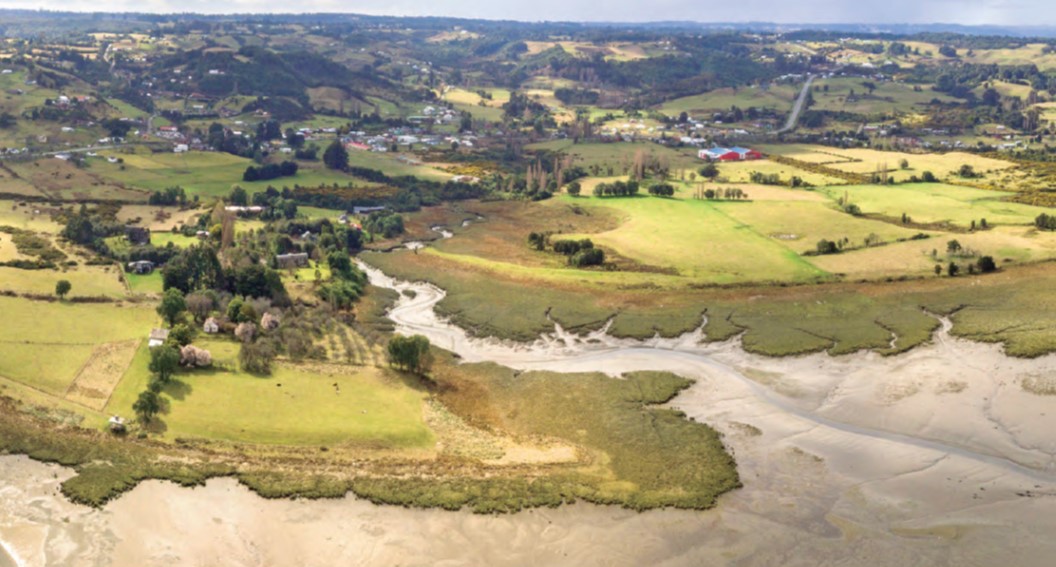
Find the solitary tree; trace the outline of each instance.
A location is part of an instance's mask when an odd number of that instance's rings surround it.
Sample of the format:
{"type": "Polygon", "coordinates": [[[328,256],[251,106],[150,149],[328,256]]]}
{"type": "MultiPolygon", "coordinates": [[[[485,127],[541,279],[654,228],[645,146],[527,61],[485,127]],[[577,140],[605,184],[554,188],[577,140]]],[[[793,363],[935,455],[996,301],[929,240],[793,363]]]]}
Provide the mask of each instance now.
{"type": "Polygon", "coordinates": [[[391,339],[387,348],[388,359],[391,365],[423,376],[431,368],[432,359],[429,340],[425,337],[420,335],[410,337],[396,336],[391,339]]]}
{"type": "Polygon", "coordinates": [[[164,344],[151,350],[151,360],[149,364],[148,369],[156,375],[157,379],[161,384],[165,384],[170,381],[172,376],[179,367],[180,355],[176,348],[168,344],[164,344]]]}
{"type": "Polygon", "coordinates": [[[712,179],[716,178],[719,174],[719,170],[714,163],[708,163],[699,169],[698,173],[703,177],[708,179],[712,179]]]}
{"type": "Polygon", "coordinates": [[[962,250],[962,245],[956,240],[950,240],[947,244],[947,250],[948,254],[954,255],[958,253],[962,250]]]}
{"type": "Polygon", "coordinates": [[[149,390],[142,392],[132,406],[138,418],[145,423],[149,423],[153,418],[161,409],[160,399],[156,393],[149,390]]]}
{"type": "Polygon", "coordinates": [[[578,196],[581,192],[581,185],[578,181],[570,182],[566,188],[567,194],[574,196],[578,196]]]}
{"type": "Polygon", "coordinates": [[[340,140],[334,140],[327,148],[324,153],[323,159],[325,166],[331,169],[342,170],[347,169],[349,164],[347,151],[340,140]]]}
{"type": "Polygon", "coordinates": [[[55,293],[61,300],[70,292],[72,288],[72,284],[67,280],[59,280],[56,284],[55,293]]]}
{"type": "Polygon", "coordinates": [[[977,264],[978,269],[982,273],[988,273],[996,271],[997,267],[993,257],[989,256],[983,256],[978,259],[977,264]]]}
{"type": "Polygon", "coordinates": [[[169,288],[165,292],[161,302],[157,308],[158,314],[164,318],[170,326],[174,325],[181,315],[186,309],[186,304],[183,293],[179,289],[173,288],[169,288]]]}
{"type": "Polygon", "coordinates": [[[947,267],[947,272],[950,277],[954,277],[959,273],[960,267],[955,262],[950,262],[947,267]]]}
{"type": "Polygon", "coordinates": [[[248,195],[245,189],[239,186],[235,186],[232,190],[229,196],[229,200],[232,205],[241,206],[246,206],[248,203],[248,195]]]}

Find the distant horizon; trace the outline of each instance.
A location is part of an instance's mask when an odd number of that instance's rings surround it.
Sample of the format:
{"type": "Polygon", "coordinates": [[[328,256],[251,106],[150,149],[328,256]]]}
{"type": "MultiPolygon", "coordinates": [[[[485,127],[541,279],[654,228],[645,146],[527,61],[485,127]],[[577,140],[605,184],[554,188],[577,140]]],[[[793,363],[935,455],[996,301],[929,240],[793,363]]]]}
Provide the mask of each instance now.
{"type": "Polygon", "coordinates": [[[300,4],[304,9],[297,11],[272,8],[273,4],[259,0],[236,0],[227,4],[193,0],[175,2],[168,0],[106,0],[99,2],[80,0],[0,0],[0,10],[74,14],[141,14],[157,16],[202,16],[206,17],[335,15],[407,18],[442,18],[527,23],[563,23],[597,25],[654,25],[791,27],[803,29],[822,29],[830,27],[953,27],[995,29],[1056,29],[1056,6],[1035,0],[988,0],[976,1],[950,0],[926,1],[892,0],[865,0],[852,5],[834,0],[805,0],[793,6],[768,0],[743,0],[735,6],[703,5],[685,0],[658,0],[645,12],[638,3],[628,0],[617,0],[609,4],[602,15],[592,3],[561,0],[538,0],[532,3],[508,3],[500,6],[484,0],[394,0],[383,4],[368,0],[350,4],[333,0],[306,0],[300,4]]]}

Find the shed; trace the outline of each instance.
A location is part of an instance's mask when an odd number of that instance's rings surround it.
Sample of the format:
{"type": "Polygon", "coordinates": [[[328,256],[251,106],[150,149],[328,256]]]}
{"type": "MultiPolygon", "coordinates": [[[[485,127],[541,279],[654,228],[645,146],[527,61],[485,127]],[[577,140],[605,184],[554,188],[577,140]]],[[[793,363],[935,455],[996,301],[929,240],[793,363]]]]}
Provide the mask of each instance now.
{"type": "Polygon", "coordinates": [[[108,421],[108,425],[111,432],[116,433],[122,433],[126,432],[126,423],[124,419],[115,415],[110,417],[108,421]]]}
{"type": "Polygon", "coordinates": [[[129,262],[127,266],[129,272],[137,274],[149,274],[154,270],[155,266],[153,262],[146,260],[138,260],[140,261],[129,262]]]}
{"type": "Polygon", "coordinates": [[[739,155],[740,160],[751,160],[762,159],[763,155],[759,152],[755,150],[747,148],[738,147],[734,147],[729,150],[739,155]]]}
{"type": "Polygon", "coordinates": [[[165,343],[169,336],[170,332],[168,329],[152,329],[148,338],[148,347],[154,347],[159,346],[165,343]]]}
{"type": "Polygon", "coordinates": [[[285,254],[276,255],[276,264],[279,269],[284,269],[304,267],[309,266],[309,258],[307,253],[291,253],[285,254]]]}
{"type": "Polygon", "coordinates": [[[205,333],[212,334],[219,332],[220,327],[218,322],[214,317],[210,317],[203,323],[203,330],[205,333]]]}

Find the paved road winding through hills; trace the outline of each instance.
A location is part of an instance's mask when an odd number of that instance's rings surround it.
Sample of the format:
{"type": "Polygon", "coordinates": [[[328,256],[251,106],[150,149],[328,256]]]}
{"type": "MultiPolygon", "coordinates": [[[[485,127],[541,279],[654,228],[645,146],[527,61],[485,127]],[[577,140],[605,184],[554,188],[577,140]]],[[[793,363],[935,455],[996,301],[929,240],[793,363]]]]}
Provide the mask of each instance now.
{"type": "Polygon", "coordinates": [[[794,104],[793,109],[784,127],[774,133],[779,134],[793,130],[797,125],[799,117],[804,106],[811,87],[815,77],[809,74],[808,78],[794,104]]]}

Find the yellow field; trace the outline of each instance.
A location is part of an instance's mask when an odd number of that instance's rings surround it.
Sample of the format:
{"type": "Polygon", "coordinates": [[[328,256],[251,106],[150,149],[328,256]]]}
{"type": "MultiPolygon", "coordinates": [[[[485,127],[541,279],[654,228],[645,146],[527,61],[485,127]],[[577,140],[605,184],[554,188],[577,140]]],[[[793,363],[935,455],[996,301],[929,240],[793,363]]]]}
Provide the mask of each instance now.
{"type": "Polygon", "coordinates": [[[142,339],[132,339],[126,341],[102,344],[95,347],[89,359],[81,369],[67,390],[66,399],[99,411],[103,410],[113,390],[131,363],[142,339]]]}
{"type": "Polygon", "coordinates": [[[873,233],[888,242],[911,237],[920,231],[884,222],[855,217],[820,203],[801,202],[760,202],[747,205],[739,203],[722,203],[717,205],[731,217],[765,236],[781,243],[797,253],[802,253],[815,250],[817,242],[822,239],[834,241],[848,237],[851,247],[862,246],[866,237],[873,233]]]}
{"type": "Polygon", "coordinates": [[[750,183],[752,172],[759,172],[767,175],[778,174],[783,182],[787,182],[794,176],[798,176],[806,182],[816,186],[845,184],[843,180],[825,175],[806,171],[790,166],[779,164],[765,159],[761,160],[722,163],[718,165],[720,173],[720,180],[724,179],[730,183],[750,183]]]}
{"type": "Polygon", "coordinates": [[[982,174],[988,177],[1000,172],[1017,167],[1014,163],[960,152],[951,152],[943,154],[915,154],[900,152],[887,152],[868,149],[855,148],[839,150],[838,154],[860,161],[831,164],[830,167],[852,173],[870,174],[877,171],[878,167],[889,170],[891,178],[898,182],[904,181],[914,175],[920,176],[924,171],[930,171],[937,177],[941,179],[955,178],[957,170],[963,165],[967,164],[972,166],[977,174],[982,174]],[[899,164],[902,159],[908,160],[909,168],[902,171],[899,164]]]}
{"type": "MultiPolygon", "coordinates": [[[[950,259],[946,255],[946,243],[954,237],[964,246],[978,251],[980,255],[992,255],[999,265],[1037,261],[1056,258],[1056,234],[1039,232],[1031,228],[1007,226],[969,234],[939,235],[930,239],[901,242],[879,247],[851,251],[838,254],[812,257],[809,261],[820,268],[833,273],[845,274],[852,278],[872,278],[888,276],[892,274],[928,275],[933,273],[935,263],[940,263],[944,269],[950,259]],[[937,253],[938,262],[931,255],[934,249],[937,253]]],[[[953,259],[951,259],[965,267],[975,259],[953,259]]]]}
{"type": "Polygon", "coordinates": [[[204,211],[195,209],[181,210],[175,207],[165,207],[146,205],[124,205],[117,214],[118,220],[125,223],[138,219],[140,220],[134,224],[147,228],[155,232],[171,230],[173,226],[180,226],[191,222],[204,211]]]}

